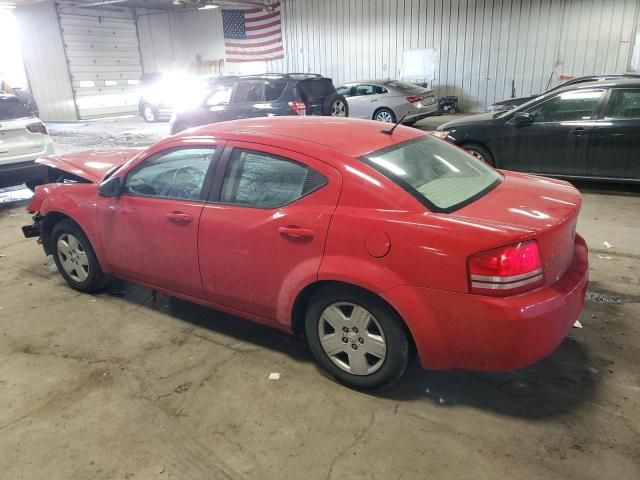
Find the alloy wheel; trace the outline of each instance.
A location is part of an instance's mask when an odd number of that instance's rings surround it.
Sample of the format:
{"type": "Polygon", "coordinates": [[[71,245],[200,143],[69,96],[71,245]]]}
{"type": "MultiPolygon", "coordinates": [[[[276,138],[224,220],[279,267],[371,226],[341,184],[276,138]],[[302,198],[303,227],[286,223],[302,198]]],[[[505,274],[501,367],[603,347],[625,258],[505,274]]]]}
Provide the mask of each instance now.
{"type": "Polygon", "coordinates": [[[145,105],[143,111],[144,117],[146,121],[150,122],[154,122],[155,120],[155,114],[152,107],[148,105],[145,105]]]}
{"type": "Polygon", "coordinates": [[[486,161],[483,155],[480,153],[474,150],[471,149],[465,150],[474,157],[481,161],[486,163],[486,161]]]}
{"type": "Polygon", "coordinates": [[[318,326],[320,343],[325,353],[334,364],[344,371],[359,376],[369,375],[382,368],[387,352],[387,346],[385,336],[380,324],[368,310],[354,303],[346,302],[338,302],[330,305],[323,311],[318,326]]]}
{"type": "Polygon", "coordinates": [[[391,113],[387,111],[382,111],[377,113],[375,119],[382,122],[389,123],[393,123],[393,119],[391,113]]]}
{"type": "Polygon", "coordinates": [[[337,100],[333,103],[332,107],[331,116],[344,117],[346,116],[346,107],[344,103],[340,100],[337,100]]]}
{"type": "Polygon", "coordinates": [[[76,237],[69,233],[64,233],[58,238],[57,247],[57,251],[61,265],[70,278],[76,282],[81,283],[85,281],[89,275],[89,261],[84,247],[76,237]]]}

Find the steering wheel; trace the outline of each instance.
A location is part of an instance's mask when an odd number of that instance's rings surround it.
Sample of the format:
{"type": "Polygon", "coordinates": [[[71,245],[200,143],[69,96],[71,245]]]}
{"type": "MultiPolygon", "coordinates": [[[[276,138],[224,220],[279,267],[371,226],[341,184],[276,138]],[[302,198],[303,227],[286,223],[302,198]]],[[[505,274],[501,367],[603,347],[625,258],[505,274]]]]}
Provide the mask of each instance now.
{"type": "Polygon", "coordinates": [[[189,191],[193,191],[194,187],[197,188],[196,182],[191,179],[191,181],[182,185],[176,185],[176,181],[179,177],[179,175],[184,174],[191,173],[192,177],[202,176],[205,174],[200,170],[190,165],[186,165],[177,169],[174,173],[170,182],[170,185],[166,196],[172,197],[185,198],[180,195],[189,191]]]}

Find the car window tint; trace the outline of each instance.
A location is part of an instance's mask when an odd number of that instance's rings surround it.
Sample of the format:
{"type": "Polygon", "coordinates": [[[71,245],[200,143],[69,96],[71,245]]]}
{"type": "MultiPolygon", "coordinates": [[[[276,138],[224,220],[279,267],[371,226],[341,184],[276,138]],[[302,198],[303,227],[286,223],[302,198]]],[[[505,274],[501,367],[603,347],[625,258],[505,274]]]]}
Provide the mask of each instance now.
{"type": "Polygon", "coordinates": [[[242,81],[237,84],[233,97],[233,103],[258,102],[264,101],[264,82],[260,81],[242,81]]]}
{"type": "Polygon", "coordinates": [[[23,104],[17,97],[0,97],[0,120],[8,120],[21,118],[32,117],[32,115],[23,104]]]}
{"type": "Polygon", "coordinates": [[[191,149],[180,149],[154,155],[135,168],[126,178],[124,192],[126,194],[193,200],[200,200],[207,171],[215,152],[215,148],[193,148],[191,149]]]}
{"type": "Polygon", "coordinates": [[[260,208],[277,208],[290,203],[321,187],[326,184],[326,178],[317,172],[301,164],[268,154],[245,150],[235,149],[226,171],[222,189],[221,202],[260,208]]]}
{"type": "Polygon", "coordinates": [[[355,95],[358,96],[368,95],[372,95],[376,93],[375,89],[376,87],[372,85],[368,85],[362,84],[361,85],[357,85],[356,88],[355,95]]]}
{"type": "Polygon", "coordinates": [[[372,153],[362,160],[398,184],[420,201],[435,211],[451,211],[475,199],[500,182],[501,176],[492,168],[456,147],[428,135],[417,140],[405,141],[393,147],[372,153]]]}
{"type": "Polygon", "coordinates": [[[337,93],[346,97],[346,96],[350,96],[350,94],[352,87],[350,86],[342,86],[338,88],[337,89],[337,93]]]}
{"type": "Polygon", "coordinates": [[[526,110],[533,118],[534,122],[561,122],[587,120],[591,118],[603,93],[603,90],[591,91],[581,91],[565,92],[543,103],[526,110]]]}
{"type": "Polygon", "coordinates": [[[215,87],[206,102],[207,106],[217,106],[227,104],[229,103],[231,95],[233,89],[233,85],[220,85],[215,87]]]}
{"type": "Polygon", "coordinates": [[[264,87],[264,100],[268,102],[275,101],[279,99],[283,93],[286,86],[286,82],[265,82],[264,87]]]}
{"type": "Polygon", "coordinates": [[[385,88],[381,86],[374,86],[374,93],[377,94],[384,94],[388,93],[388,90],[385,88]]]}
{"type": "Polygon", "coordinates": [[[629,89],[631,90],[614,89],[611,94],[605,117],[609,119],[640,119],[640,89],[629,89]]]}
{"type": "Polygon", "coordinates": [[[326,96],[336,91],[334,87],[331,79],[325,78],[315,78],[302,80],[297,85],[303,101],[309,101],[326,96]]]}

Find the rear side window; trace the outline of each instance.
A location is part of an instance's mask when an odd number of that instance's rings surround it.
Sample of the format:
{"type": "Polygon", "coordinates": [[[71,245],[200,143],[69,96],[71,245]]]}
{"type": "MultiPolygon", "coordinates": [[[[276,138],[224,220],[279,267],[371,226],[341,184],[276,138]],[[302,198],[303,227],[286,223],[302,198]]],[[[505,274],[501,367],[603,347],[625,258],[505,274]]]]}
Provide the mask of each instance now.
{"type": "Polygon", "coordinates": [[[222,188],[221,203],[235,204],[258,208],[278,208],[297,200],[325,185],[327,181],[323,175],[299,163],[260,152],[238,149],[234,149],[231,160],[226,170],[222,188]]]}
{"type": "Polygon", "coordinates": [[[395,182],[434,212],[451,212],[475,200],[499,184],[502,178],[495,170],[456,147],[429,135],[415,140],[406,141],[389,148],[368,155],[362,159],[371,166],[395,182]]]}
{"type": "Polygon", "coordinates": [[[600,90],[590,91],[579,90],[562,93],[555,97],[526,111],[533,117],[534,122],[562,122],[588,120],[592,118],[599,101],[604,91],[600,90]]]}
{"type": "Polygon", "coordinates": [[[32,115],[17,97],[0,97],[0,120],[8,120],[22,118],[32,117],[32,115]]]}
{"type": "Polygon", "coordinates": [[[611,94],[605,117],[608,119],[640,119],[640,89],[632,89],[626,90],[618,89],[614,89],[611,94]]]}
{"type": "Polygon", "coordinates": [[[286,86],[286,82],[272,82],[268,81],[270,82],[265,82],[264,89],[264,101],[269,102],[275,101],[279,99],[282,95],[284,91],[286,86]]]}

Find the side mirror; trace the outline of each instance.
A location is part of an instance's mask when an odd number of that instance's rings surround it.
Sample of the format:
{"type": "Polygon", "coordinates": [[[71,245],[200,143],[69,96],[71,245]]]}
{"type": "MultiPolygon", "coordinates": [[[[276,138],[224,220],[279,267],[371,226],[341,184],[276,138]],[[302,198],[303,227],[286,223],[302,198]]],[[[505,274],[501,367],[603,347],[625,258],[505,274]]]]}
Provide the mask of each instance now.
{"type": "Polygon", "coordinates": [[[515,124],[518,125],[530,124],[533,123],[533,118],[530,113],[522,112],[516,112],[513,118],[515,124]]]}
{"type": "Polygon", "coordinates": [[[121,185],[119,177],[111,177],[99,184],[98,190],[99,194],[104,197],[116,197],[120,196],[121,190],[121,185]]]}

